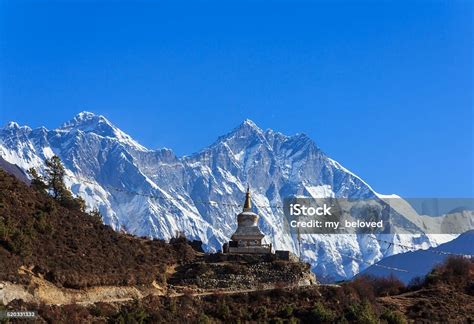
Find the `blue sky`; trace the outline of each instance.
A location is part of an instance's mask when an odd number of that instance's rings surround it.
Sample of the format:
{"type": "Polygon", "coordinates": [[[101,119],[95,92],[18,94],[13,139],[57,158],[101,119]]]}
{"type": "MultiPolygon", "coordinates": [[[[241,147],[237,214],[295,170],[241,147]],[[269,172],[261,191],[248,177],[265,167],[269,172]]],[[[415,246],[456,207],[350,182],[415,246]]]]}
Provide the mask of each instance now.
{"type": "Polygon", "coordinates": [[[101,113],[148,148],[170,147],[179,155],[190,154],[208,145],[249,117],[263,129],[270,128],[288,134],[305,132],[329,155],[363,178],[379,192],[400,194],[407,197],[473,197],[473,169],[473,7],[470,1],[224,1],[165,2],[153,1],[35,1],[29,2],[0,0],[0,125],[12,120],[35,127],[43,125],[53,129],[83,110],[101,113]]]}

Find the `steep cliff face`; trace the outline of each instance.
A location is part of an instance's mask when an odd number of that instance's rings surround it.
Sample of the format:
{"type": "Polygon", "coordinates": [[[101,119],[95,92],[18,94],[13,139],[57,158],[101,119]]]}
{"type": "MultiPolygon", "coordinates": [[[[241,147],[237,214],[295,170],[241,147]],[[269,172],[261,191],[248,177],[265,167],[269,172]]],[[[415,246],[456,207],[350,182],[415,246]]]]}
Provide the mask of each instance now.
{"type": "MultiPolygon", "coordinates": [[[[284,217],[281,208],[283,198],[287,196],[372,198],[378,195],[368,184],[323,153],[309,137],[303,134],[288,136],[271,130],[263,131],[249,119],[208,147],[190,156],[178,157],[169,149],[150,150],[139,144],[105,118],[84,111],[59,128],[52,130],[43,128],[33,129],[13,123],[0,130],[0,156],[25,170],[31,167],[43,169],[43,160],[55,154],[61,158],[67,169],[67,183],[73,192],[82,196],[89,206],[99,207],[105,222],[117,230],[123,230],[137,235],[168,239],[182,231],[188,238],[202,240],[205,248],[210,251],[219,250],[222,244],[229,239],[236,226],[236,215],[240,210],[247,183],[252,186],[255,210],[261,216],[259,226],[275,248],[297,252],[297,238],[283,232],[284,217]]],[[[337,279],[351,277],[370,264],[388,255],[400,252],[396,245],[388,248],[365,236],[347,235],[314,235],[305,237],[302,243],[302,255],[319,274],[337,279]]],[[[453,238],[448,236],[437,239],[423,235],[415,239],[410,236],[400,237],[392,235],[384,238],[425,248],[453,238]]]]}

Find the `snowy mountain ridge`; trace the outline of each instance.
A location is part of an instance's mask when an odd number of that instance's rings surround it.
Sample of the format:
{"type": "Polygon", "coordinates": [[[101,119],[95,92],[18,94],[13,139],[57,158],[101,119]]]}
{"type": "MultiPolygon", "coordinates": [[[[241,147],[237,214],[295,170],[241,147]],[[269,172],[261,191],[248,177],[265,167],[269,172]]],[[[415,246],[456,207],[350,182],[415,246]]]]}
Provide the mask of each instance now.
{"type": "Polygon", "coordinates": [[[416,277],[423,277],[431,271],[434,266],[443,262],[448,257],[452,255],[471,257],[474,255],[474,231],[469,231],[462,234],[452,241],[442,244],[436,247],[423,250],[411,251],[395,255],[385,258],[373,265],[362,271],[361,275],[370,275],[382,277],[387,277],[392,275],[398,278],[407,284],[416,277]]]}
{"type": "MultiPolygon", "coordinates": [[[[378,194],[363,180],[323,153],[309,137],[303,134],[288,136],[269,130],[263,131],[249,119],[202,151],[179,158],[170,149],[150,150],[141,145],[102,116],[83,111],[58,129],[50,130],[43,127],[34,129],[12,122],[0,130],[0,156],[25,170],[34,167],[41,171],[44,167],[44,160],[55,154],[61,158],[67,170],[67,183],[75,194],[81,195],[90,207],[94,206],[100,209],[105,222],[117,230],[123,230],[137,235],[168,239],[182,231],[188,238],[202,240],[206,249],[216,252],[236,228],[236,217],[243,199],[246,186],[250,182],[257,213],[261,216],[259,226],[276,249],[285,249],[298,253],[297,238],[283,231],[285,219],[281,210],[270,206],[281,205],[284,197],[295,195],[315,197],[362,198],[387,197],[378,194]]],[[[338,279],[351,277],[369,265],[384,257],[404,251],[397,245],[387,246],[367,236],[349,235],[307,235],[302,243],[302,257],[312,264],[314,271],[322,276],[338,279]]],[[[399,235],[385,234],[385,239],[424,249],[454,239],[453,235],[399,235]]]]}

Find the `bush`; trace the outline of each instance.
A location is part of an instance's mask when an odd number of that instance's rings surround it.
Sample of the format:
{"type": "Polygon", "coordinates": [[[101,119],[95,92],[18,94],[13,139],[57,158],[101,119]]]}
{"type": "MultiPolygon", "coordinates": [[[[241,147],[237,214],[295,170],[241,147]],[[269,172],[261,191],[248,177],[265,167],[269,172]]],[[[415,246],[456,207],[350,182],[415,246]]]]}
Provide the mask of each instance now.
{"type": "Polygon", "coordinates": [[[405,290],[405,286],[403,282],[402,282],[392,274],[389,277],[375,278],[372,279],[372,284],[374,291],[377,296],[386,296],[399,294],[405,290]]]}
{"type": "Polygon", "coordinates": [[[354,278],[354,280],[345,284],[344,285],[345,290],[349,290],[345,293],[348,295],[353,292],[361,299],[366,299],[372,302],[376,301],[375,300],[375,295],[374,288],[371,282],[371,277],[367,276],[362,276],[354,278]]]}
{"type": "Polygon", "coordinates": [[[445,278],[454,279],[459,279],[459,277],[468,278],[471,270],[474,270],[473,267],[474,266],[473,262],[466,258],[460,257],[450,257],[445,260],[444,266],[440,268],[445,271],[443,274],[445,278]]]}
{"type": "Polygon", "coordinates": [[[261,320],[266,320],[268,316],[267,308],[265,306],[261,306],[257,309],[256,314],[256,319],[261,320]]]}
{"type": "Polygon", "coordinates": [[[292,305],[291,305],[288,304],[283,307],[282,312],[281,312],[283,317],[291,317],[293,315],[294,309],[292,305]]]}
{"type": "Polygon", "coordinates": [[[230,309],[228,305],[227,305],[224,301],[220,303],[218,309],[218,316],[224,320],[229,318],[230,314],[230,309]]]}
{"type": "Polygon", "coordinates": [[[198,319],[198,323],[201,324],[207,324],[211,323],[210,319],[209,318],[206,314],[202,313],[199,317],[198,319]]]}
{"type": "Polygon", "coordinates": [[[27,257],[31,255],[32,253],[32,244],[31,237],[23,232],[24,231],[15,231],[15,232],[12,236],[10,243],[11,251],[14,253],[19,255],[23,257],[27,257]]]}
{"type": "Polygon", "coordinates": [[[121,309],[119,313],[117,314],[113,320],[114,323],[127,324],[141,324],[146,322],[148,315],[137,299],[129,307],[125,307],[121,309]]]}
{"type": "Polygon", "coordinates": [[[407,321],[404,316],[403,314],[391,310],[387,310],[382,314],[381,319],[386,321],[389,324],[403,324],[407,323],[407,321]]]}
{"type": "Polygon", "coordinates": [[[458,287],[466,287],[474,279],[472,274],[474,273],[474,263],[472,260],[461,257],[453,256],[455,257],[449,257],[441,264],[436,267],[426,276],[425,280],[425,284],[430,285],[436,284],[442,282],[457,286],[458,287]]]}
{"type": "Polygon", "coordinates": [[[318,302],[312,310],[311,313],[311,317],[313,321],[320,322],[330,322],[334,321],[334,317],[335,317],[332,311],[324,307],[324,305],[318,302]]]}
{"type": "Polygon", "coordinates": [[[374,302],[376,296],[386,296],[399,294],[405,290],[405,285],[399,279],[392,275],[388,277],[376,277],[367,275],[363,275],[358,277],[347,285],[355,290],[358,295],[361,299],[367,299],[374,302]]]}
{"type": "Polygon", "coordinates": [[[41,234],[45,234],[47,235],[52,234],[53,228],[52,224],[48,220],[48,215],[43,211],[40,210],[35,213],[35,218],[36,222],[35,223],[35,227],[41,234]]]}
{"type": "Polygon", "coordinates": [[[351,305],[347,310],[345,316],[349,322],[361,323],[368,324],[374,324],[378,323],[377,317],[375,315],[371,305],[368,301],[362,302],[364,303],[351,305]]]}

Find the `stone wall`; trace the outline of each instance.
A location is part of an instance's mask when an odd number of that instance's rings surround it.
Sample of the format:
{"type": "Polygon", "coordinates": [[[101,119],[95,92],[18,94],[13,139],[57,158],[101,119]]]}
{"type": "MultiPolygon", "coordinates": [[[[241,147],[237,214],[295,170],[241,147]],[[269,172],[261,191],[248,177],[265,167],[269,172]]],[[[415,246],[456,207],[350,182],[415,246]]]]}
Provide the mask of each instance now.
{"type": "Polygon", "coordinates": [[[201,261],[185,265],[177,269],[177,272],[168,281],[169,284],[176,286],[185,286],[203,289],[248,289],[293,286],[298,286],[316,284],[316,277],[311,273],[309,264],[298,262],[278,260],[275,254],[263,255],[259,255],[217,254],[205,256],[201,261]]]}

